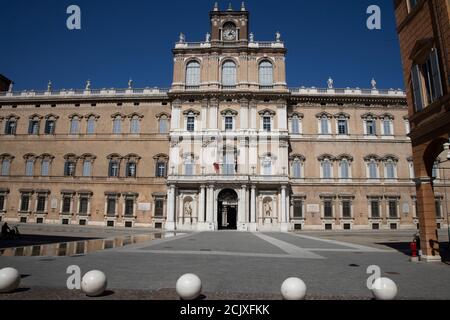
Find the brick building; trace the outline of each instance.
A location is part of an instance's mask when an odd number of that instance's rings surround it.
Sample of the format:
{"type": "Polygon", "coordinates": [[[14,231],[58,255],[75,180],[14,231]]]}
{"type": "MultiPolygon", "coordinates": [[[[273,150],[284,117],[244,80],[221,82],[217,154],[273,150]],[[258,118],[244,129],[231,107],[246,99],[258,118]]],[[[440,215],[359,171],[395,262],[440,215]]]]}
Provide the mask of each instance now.
{"type": "Polygon", "coordinates": [[[416,179],[417,201],[424,261],[440,260],[439,251],[439,245],[436,229],[436,210],[434,201],[439,183],[433,179],[433,169],[437,163],[447,162],[448,156],[450,125],[450,23],[450,2],[446,0],[395,0],[395,8],[403,62],[409,112],[409,118],[411,125],[411,133],[416,179]]]}

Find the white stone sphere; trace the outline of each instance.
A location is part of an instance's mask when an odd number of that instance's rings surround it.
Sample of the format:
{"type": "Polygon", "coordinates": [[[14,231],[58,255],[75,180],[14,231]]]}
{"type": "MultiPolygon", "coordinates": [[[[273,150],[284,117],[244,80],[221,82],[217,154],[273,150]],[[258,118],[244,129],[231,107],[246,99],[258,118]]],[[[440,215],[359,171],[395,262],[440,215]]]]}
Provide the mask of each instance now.
{"type": "Polygon", "coordinates": [[[5,268],[0,270],[0,293],[9,293],[15,290],[19,287],[21,279],[20,273],[15,269],[13,268],[5,268]]]}
{"type": "Polygon", "coordinates": [[[281,293],[284,299],[284,300],[293,301],[304,300],[306,296],[307,287],[305,283],[305,282],[298,278],[289,278],[283,282],[281,289],[281,293]]]}
{"type": "Polygon", "coordinates": [[[379,278],[374,281],[374,282],[372,286],[372,293],[374,297],[378,300],[393,300],[396,298],[398,291],[397,284],[396,286],[395,282],[388,278],[379,278]]]}
{"type": "Polygon", "coordinates": [[[181,299],[186,300],[194,300],[200,296],[202,288],[202,283],[199,277],[194,274],[186,274],[179,278],[176,284],[176,290],[181,299]]]}
{"type": "Polygon", "coordinates": [[[85,274],[82,280],[81,285],[82,290],[86,295],[91,297],[95,297],[99,296],[104,293],[107,287],[107,280],[106,275],[102,272],[97,270],[93,270],[85,274]]]}

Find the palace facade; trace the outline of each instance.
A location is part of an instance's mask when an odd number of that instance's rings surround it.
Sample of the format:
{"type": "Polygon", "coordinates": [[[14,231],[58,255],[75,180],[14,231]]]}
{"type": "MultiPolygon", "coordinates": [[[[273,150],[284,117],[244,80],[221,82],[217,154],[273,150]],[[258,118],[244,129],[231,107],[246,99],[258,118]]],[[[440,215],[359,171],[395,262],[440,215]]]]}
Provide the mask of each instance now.
{"type": "MultiPolygon", "coordinates": [[[[87,225],[117,227],[151,227],[169,230],[215,230],[228,229],[248,231],[332,230],[416,228],[418,224],[412,152],[406,95],[401,89],[380,90],[373,79],[370,89],[337,89],[330,78],[326,88],[289,88],[286,79],[286,48],[278,32],[274,41],[257,42],[249,29],[249,13],[246,9],[221,11],[217,6],[210,12],[211,28],[203,42],[189,43],[182,34],[173,51],[174,59],[173,85],[167,90],[153,88],[135,89],[130,81],[127,89],[92,89],[89,81],[83,90],[53,90],[50,82],[46,91],[8,91],[0,94],[0,220],[9,222],[87,225]]],[[[444,215],[444,193],[437,193],[434,200],[441,213],[436,222],[441,225],[446,223],[444,215]]]]}

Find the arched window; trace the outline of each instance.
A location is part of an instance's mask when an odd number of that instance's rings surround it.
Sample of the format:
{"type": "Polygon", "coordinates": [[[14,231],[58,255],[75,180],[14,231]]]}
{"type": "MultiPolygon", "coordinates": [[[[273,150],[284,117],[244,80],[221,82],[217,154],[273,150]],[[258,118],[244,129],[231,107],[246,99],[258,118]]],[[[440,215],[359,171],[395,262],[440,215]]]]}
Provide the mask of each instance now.
{"type": "Polygon", "coordinates": [[[158,115],[157,114],[157,118],[159,123],[159,133],[161,134],[165,134],[169,133],[170,128],[169,121],[170,117],[168,114],[162,113],[158,115]]]}
{"type": "Polygon", "coordinates": [[[89,135],[91,135],[95,134],[96,128],[96,123],[99,118],[99,116],[93,115],[88,115],[87,118],[87,126],[86,133],[89,135]]]}
{"type": "Polygon", "coordinates": [[[291,157],[291,176],[294,178],[298,179],[303,178],[302,172],[303,166],[305,159],[303,156],[299,155],[295,155],[291,157]]]}
{"type": "Polygon", "coordinates": [[[340,178],[342,179],[346,179],[350,178],[350,164],[348,159],[344,158],[343,158],[340,163],[340,178]]]}
{"type": "Polygon", "coordinates": [[[129,116],[130,120],[130,133],[133,134],[140,134],[140,130],[141,130],[140,126],[141,118],[142,120],[143,116],[137,114],[133,114],[129,116]]]}
{"type": "Polygon", "coordinates": [[[142,158],[135,154],[131,154],[125,157],[126,163],[126,177],[129,178],[136,178],[137,176],[137,171],[138,163],[140,160],[142,158]]]}
{"type": "Polygon", "coordinates": [[[54,158],[52,155],[46,154],[44,154],[40,156],[41,162],[41,176],[46,177],[48,177],[50,174],[50,167],[52,162],[54,158]]]}
{"type": "Polygon", "coordinates": [[[385,115],[382,121],[383,123],[383,135],[388,136],[392,136],[393,134],[393,117],[389,115],[385,115]]]}
{"type": "Polygon", "coordinates": [[[367,175],[369,179],[378,179],[379,177],[378,165],[379,159],[377,156],[373,155],[369,156],[368,156],[364,159],[366,163],[367,167],[367,175]]]}
{"type": "Polygon", "coordinates": [[[228,87],[235,87],[236,85],[236,64],[232,61],[227,61],[223,64],[222,69],[222,82],[223,86],[228,87]]]}
{"type": "Polygon", "coordinates": [[[121,114],[116,114],[112,116],[113,120],[113,134],[121,134],[122,132],[122,125],[123,121],[125,118],[125,116],[121,114]]]}
{"type": "Polygon", "coordinates": [[[36,156],[32,154],[28,154],[24,156],[24,158],[26,163],[25,166],[25,174],[27,177],[31,177],[34,176],[34,171],[36,159],[36,156]]]}
{"type": "Polygon", "coordinates": [[[384,160],[385,170],[385,178],[388,179],[396,179],[397,177],[397,168],[396,170],[398,159],[394,156],[387,156],[382,160],[384,160]]]}
{"type": "Polygon", "coordinates": [[[165,178],[167,175],[167,166],[169,159],[169,158],[167,155],[163,154],[159,154],[154,157],[155,163],[156,173],[155,171],[155,176],[159,178],[165,178]]]}
{"type": "Polygon", "coordinates": [[[56,122],[59,117],[54,115],[48,115],[47,117],[46,115],[45,129],[44,133],[47,135],[54,135],[56,131],[56,122]]]}
{"type": "Polygon", "coordinates": [[[323,115],[320,120],[321,134],[325,135],[329,134],[329,118],[325,115],[323,115]]]}
{"type": "Polygon", "coordinates": [[[93,162],[95,161],[96,157],[90,154],[86,154],[81,157],[83,161],[83,177],[90,177],[92,176],[92,172],[93,162]]]}
{"type": "Polygon", "coordinates": [[[40,122],[42,118],[42,117],[38,115],[34,115],[30,117],[29,124],[28,134],[31,135],[39,135],[40,129],[40,122]]]}
{"type": "Polygon", "coordinates": [[[14,158],[12,155],[6,154],[4,154],[0,156],[1,168],[1,176],[8,176],[10,175],[10,171],[11,163],[14,158]]]}
{"type": "Polygon", "coordinates": [[[332,164],[330,160],[328,159],[324,159],[322,162],[322,178],[327,179],[333,178],[332,177],[332,164]]]}
{"type": "Polygon", "coordinates": [[[70,124],[70,134],[73,135],[79,134],[80,130],[80,121],[81,117],[77,115],[75,115],[71,117],[70,124]]]}
{"type": "Polygon", "coordinates": [[[64,170],[64,176],[69,177],[75,177],[78,158],[76,155],[72,154],[69,154],[65,156],[65,161],[66,159],[64,170]]]}
{"type": "Polygon", "coordinates": [[[6,117],[5,131],[5,135],[16,135],[16,133],[19,117],[14,115],[12,115],[7,118],[6,117]]]}
{"type": "Polygon", "coordinates": [[[274,75],[272,63],[268,61],[264,61],[260,63],[259,68],[259,82],[261,87],[273,87],[273,75],[274,75]]]}
{"type": "Polygon", "coordinates": [[[186,71],[186,86],[189,88],[197,88],[200,84],[201,67],[199,62],[195,61],[192,61],[187,64],[186,71]]]}

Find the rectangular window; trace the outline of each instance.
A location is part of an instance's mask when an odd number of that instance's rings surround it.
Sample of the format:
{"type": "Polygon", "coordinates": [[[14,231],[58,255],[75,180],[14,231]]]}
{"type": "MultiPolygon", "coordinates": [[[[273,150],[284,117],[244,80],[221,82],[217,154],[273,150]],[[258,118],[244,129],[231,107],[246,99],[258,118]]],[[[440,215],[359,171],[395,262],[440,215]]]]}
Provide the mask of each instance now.
{"type": "Polygon", "coordinates": [[[122,120],[120,119],[115,119],[113,123],[113,134],[121,134],[122,130],[122,120]]]}
{"type": "Polygon", "coordinates": [[[169,129],[168,120],[166,119],[161,119],[159,122],[159,133],[165,134],[169,132],[168,127],[169,129]]]}
{"type": "Polygon", "coordinates": [[[32,160],[28,160],[26,163],[26,173],[25,171],[26,176],[30,177],[34,175],[34,161],[32,160]]]}
{"type": "Polygon", "coordinates": [[[374,162],[370,162],[369,165],[369,178],[372,179],[377,179],[378,177],[378,171],[377,164],[374,162]]]}
{"type": "Polygon", "coordinates": [[[329,133],[329,126],[328,128],[329,121],[327,117],[325,117],[321,119],[321,134],[324,135],[328,135],[329,133]]]}
{"type": "Polygon", "coordinates": [[[127,163],[127,177],[134,178],[137,176],[137,167],[136,163],[132,162],[128,162],[130,163],[127,163]]]}
{"type": "Polygon", "coordinates": [[[380,210],[379,201],[377,200],[373,200],[370,202],[371,208],[371,217],[374,218],[380,218],[380,210]]]}
{"type": "Polygon", "coordinates": [[[51,135],[55,134],[55,128],[56,122],[53,120],[47,120],[45,126],[45,134],[47,135],[51,135]]]}
{"type": "Polygon", "coordinates": [[[79,214],[85,215],[88,214],[88,207],[89,199],[86,197],[81,197],[79,200],[79,214]]]}
{"type": "Polygon", "coordinates": [[[297,200],[295,201],[294,202],[294,219],[302,219],[303,217],[303,201],[297,200]]]}
{"type": "Polygon", "coordinates": [[[50,162],[48,160],[44,160],[42,163],[41,168],[41,176],[46,177],[50,176],[49,175],[50,167],[50,162]]]}
{"type": "Polygon", "coordinates": [[[166,177],[166,163],[162,162],[158,162],[157,165],[157,169],[156,176],[159,177],[166,177]]]}
{"type": "Polygon", "coordinates": [[[191,117],[191,116],[187,118],[187,131],[190,132],[194,132],[195,130],[195,117],[191,117]]]}
{"type": "Polygon", "coordinates": [[[131,122],[131,134],[139,134],[140,132],[140,120],[138,119],[132,119],[131,122]]]}
{"type": "Polygon", "coordinates": [[[31,120],[29,125],[29,129],[28,133],[31,135],[39,135],[39,121],[33,120],[31,120]]]}
{"type": "Polygon", "coordinates": [[[341,178],[344,179],[348,179],[350,175],[349,174],[349,162],[347,160],[343,160],[340,165],[341,171],[341,178]]]}
{"type": "Polygon", "coordinates": [[[107,203],[107,215],[111,216],[115,216],[116,214],[116,198],[108,198],[107,203]]]}
{"type": "Polygon", "coordinates": [[[296,178],[301,178],[301,162],[299,161],[295,161],[292,166],[293,173],[293,177],[296,178]]]}
{"type": "Polygon", "coordinates": [[[4,195],[0,195],[0,212],[5,211],[5,197],[4,195]]]}
{"type": "Polygon", "coordinates": [[[442,218],[441,202],[438,198],[435,202],[436,212],[436,218],[438,219],[442,218]]]}
{"type": "Polygon", "coordinates": [[[376,125],[374,120],[367,120],[366,123],[366,129],[367,135],[376,135],[376,125]]]}
{"type": "Polygon", "coordinates": [[[20,211],[23,212],[29,212],[29,205],[31,196],[27,194],[23,194],[21,198],[21,204],[20,211]]]}
{"type": "Polygon", "coordinates": [[[91,175],[92,164],[91,161],[87,160],[85,160],[83,164],[83,177],[90,177],[91,175]]]}
{"type": "Polygon", "coordinates": [[[68,196],[64,196],[63,198],[62,213],[65,214],[70,214],[71,212],[71,208],[72,198],[68,196]]]}
{"type": "Polygon", "coordinates": [[[165,200],[156,200],[155,203],[155,217],[161,218],[163,217],[164,201],[165,200]]]}
{"type": "Polygon", "coordinates": [[[4,159],[2,163],[2,173],[1,171],[2,176],[9,176],[10,172],[10,160],[8,159],[4,159]]]}
{"type": "Polygon", "coordinates": [[[397,205],[397,201],[389,201],[388,206],[389,204],[389,217],[392,218],[398,218],[397,205]]]}
{"type": "Polygon", "coordinates": [[[6,122],[5,133],[7,135],[15,135],[16,133],[17,122],[14,120],[10,120],[6,122]]]}
{"type": "Polygon", "coordinates": [[[225,130],[233,130],[233,117],[225,117],[225,130]]]}
{"type": "Polygon", "coordinates": [[[72,119],[71,122],[70,134],[74,135],[79,133],[79,125],[80,123],[78,119],[72,119]]]}
{"type": "Polygon", "coordinates": [[[344,218],[351,218],[351,201],[343,201],[342,203],[342,207],[343,213],[342,211],[343,217],[344,218]]]}
{"type": "Polygon", "coordinates": [[[111,161],[109,165],[109,177],[119,177],[119,163],[116,161],[111,161]]]}
{"type": "Polygon", "coordinates": [[[295,134],[300,134],[300,128],[299,119],[295,117],[296,118],[292,118],[292,133],[295,134]]]}
{"type": "Polygon", "coordinates": [[[263,117],[263,130],[269,132],[270,132],[272,128],[271,121],[271,117],[263,117]]]}
{"type": "Polygon", "coordinates": [[[45,195],[39,195],[37,201],[37,212],[45,212],[46,208],[46,204],[47,198],[45,195]]]}
{"type": "Polygon", "coordinates": [[[395,179],[395,167],[394,163],[390,162],[389,162],[387,163],[386,164],[386,168],[387,178],[390,179],[395,179]]]}
{"type": "Polygon", "coordinates": [[[332,201],[328,200],[324,201],[324,217],[327,218],[333,218],[333,212],[332,201]]]}
{"type": "Polygon", "coordinates": [[[332,167],[330,162],[329,161],[325,161],[322,163],[323,177],[325,179],[330,179],[332,176],[332,167]]]}
{"type": "Polygon", "coordinates": [[[341,135],[348,135],[348,131],[347,120],[338,120],[338,134],[341,135]]]}
{"type": "Polygon", "coordinates": [[[385,120],[383,121],[384,131],[384,135],[392,135],[391,130],[391,120],[385,120]]]}
{"type": "Polygon", "coordinates": [[[87,134],[90,135],[94,134],[95,132],[95,120],[93,119],[89,119],[87,123],[87,134]]]}
{"type": "Polygon", "coordinates": [[[75,162],[69,161],[65,163],[65,176],[70,177],[74,177],[75,175],[75,168],[76,166],[75,162]]]}
{"type": "Polygon", "coordinates": [[[132,199],[127,199],[125,202],[125,216],[133,216],[134,214],[134,200],[132,199]]]}

